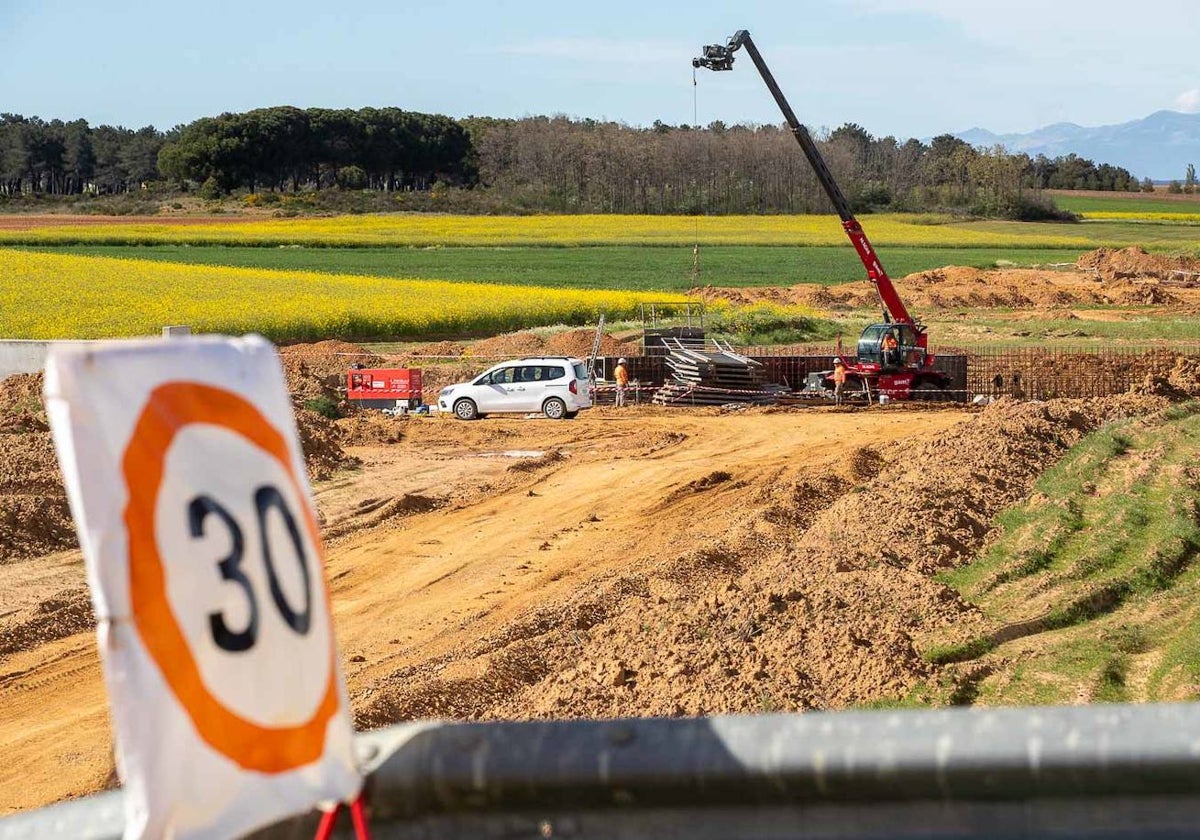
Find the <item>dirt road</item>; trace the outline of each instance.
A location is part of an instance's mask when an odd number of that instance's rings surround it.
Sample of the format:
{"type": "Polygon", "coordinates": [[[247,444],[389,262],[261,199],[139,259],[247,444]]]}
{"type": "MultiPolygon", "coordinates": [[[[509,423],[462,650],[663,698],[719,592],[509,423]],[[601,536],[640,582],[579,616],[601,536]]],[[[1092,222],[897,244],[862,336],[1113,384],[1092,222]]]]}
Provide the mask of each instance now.
{"type": "MultiPolygon", "coordinates": [[[[395,427],[372,426],[351,436],[363,444],[347,448],[363,465],[318,486],[317,497],[328,539],[327,558],[336,622],[350,688],[360,723],[381,722],[396,710],[387,686],[415,670],[468,681],[490,667],[490,659],[462,655],[486,639],[503,639],[517,618],[575,601],[612,575],[651,559],[677,556],[719,540],[737,525],[742,498],[785,476],[846,473],[849,453],[864,445],[932,435],[964,420],[964,412],[908,410],[704,413],[640,409],[627,411],[595,410],[570,423],[496,419],[467,424],[446,419],[406,420],[395,443],[377,442],[395,436],[395,427]]],[[[92,632],[75,632],[84,583],[78,553],[68,552],[0,566],[0,584],[5,591],[0,630],[25,629],[0,657],[0,749],[9,759],[0,771],[0,814],[98,790],[113,770],[104,692],[92,632]]]]}

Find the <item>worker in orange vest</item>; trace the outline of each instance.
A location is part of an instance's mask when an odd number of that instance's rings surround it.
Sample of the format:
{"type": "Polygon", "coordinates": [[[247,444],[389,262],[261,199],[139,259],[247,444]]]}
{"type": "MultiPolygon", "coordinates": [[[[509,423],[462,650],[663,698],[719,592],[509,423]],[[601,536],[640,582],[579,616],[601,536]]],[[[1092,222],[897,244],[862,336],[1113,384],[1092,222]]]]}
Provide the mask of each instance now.
{"type": "Polygon", "coordinates": [[[888,367],[899,366],[899,346],[897,338],[893,332],[887,332],[883,338],[881,344],[883,366],[888,367]]]}
{"type": "Polygon", "coordinates": [[[845,366],[842,360],[839,358],[835,360],[833,374],[835,404],[840,405],[842,400],[842,392],[847,379],[845,366]]]}
{"type": "Polygon", "coordinates": [[[617,365],[614,371],[614,377],[616,384],[616,392],[615,405],[622,408],[625,404],[625,395],[629,380],[626,359],[622,357],[618,361],[617,365]]]}

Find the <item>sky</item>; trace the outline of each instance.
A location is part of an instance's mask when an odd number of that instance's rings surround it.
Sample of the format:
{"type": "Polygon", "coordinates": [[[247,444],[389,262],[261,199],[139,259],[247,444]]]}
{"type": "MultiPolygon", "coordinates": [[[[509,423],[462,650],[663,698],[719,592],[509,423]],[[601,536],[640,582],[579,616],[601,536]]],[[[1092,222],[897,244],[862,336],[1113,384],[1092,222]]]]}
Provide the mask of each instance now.
{"type": "Polygon", "coordinates": [[[781,116],[743,51],[730,74],[700,71],[695,87],[690,60],[705,43],[722,42],[737,29],[748,29],[802,122],[817,130],[855,121],[877,136],[927,137],[979,127],[1000,133],[1029,131],[1059,121],[1098,126],[1138,119],[1160,109],[1200,112],[1200,17],[1192,0],[895,0],[743,0],[739,3],[609,0],[602,3],[495,0],[442,3],[401,0],[207,0],[202,4],[157,0],[0,0],[0,112],[163,129],[209,115],[275,105],[342,108],[391,106],[458,117],[561,114],[645,125],[653,123],[779,123],[781,116]]]}

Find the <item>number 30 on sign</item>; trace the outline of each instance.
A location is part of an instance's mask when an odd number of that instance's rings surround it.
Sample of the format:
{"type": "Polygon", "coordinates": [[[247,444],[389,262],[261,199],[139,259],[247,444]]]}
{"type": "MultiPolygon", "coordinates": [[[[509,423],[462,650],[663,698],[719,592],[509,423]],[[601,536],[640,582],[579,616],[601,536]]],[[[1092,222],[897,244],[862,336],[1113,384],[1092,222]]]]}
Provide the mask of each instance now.
{"type": "Polygon", "coordinates": [[[198,339],[163,342],[123,342],[53,353],[47,367],[47,405],[91,580],[125,786],[130,836],[198,836],[236,835],[323,802],[345,801],[359,790],[344,684],[339,669],[322,566],[321,544],[282,373],[272,347],[260,339],[198,339]]]}

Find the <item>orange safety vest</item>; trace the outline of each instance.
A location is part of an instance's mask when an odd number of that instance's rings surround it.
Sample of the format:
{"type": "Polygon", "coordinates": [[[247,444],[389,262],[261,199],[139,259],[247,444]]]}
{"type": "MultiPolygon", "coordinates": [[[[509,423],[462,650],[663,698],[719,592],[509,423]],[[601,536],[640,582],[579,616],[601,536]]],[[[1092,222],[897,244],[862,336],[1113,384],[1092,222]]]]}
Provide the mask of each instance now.
{"type": "Polygon", "coordinates": [[[846,381],[846,369],[842,366],[835,366],[833,373],[833,379],[836,384],[844,384],[846,381]]]}
{"type": "Polygon", "coordinates": [[[628,384],[629,378],[627,370],[624,365],[618,365],[615,369],[615,381],[618,386],[624,386],[628,384]]]}
{"type": "Polygon", "coordinates": [[[895,337],[889,334],[883,340],[882,348],[886,350],[894,350],[898,348],[898,343],[895,337]]]}

